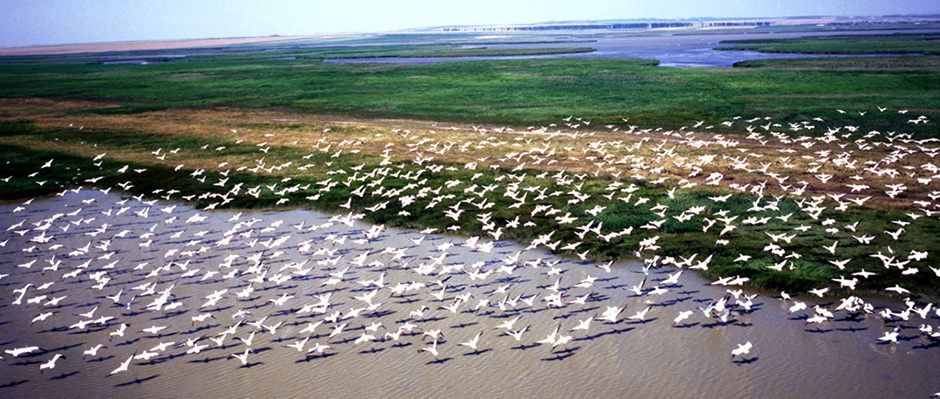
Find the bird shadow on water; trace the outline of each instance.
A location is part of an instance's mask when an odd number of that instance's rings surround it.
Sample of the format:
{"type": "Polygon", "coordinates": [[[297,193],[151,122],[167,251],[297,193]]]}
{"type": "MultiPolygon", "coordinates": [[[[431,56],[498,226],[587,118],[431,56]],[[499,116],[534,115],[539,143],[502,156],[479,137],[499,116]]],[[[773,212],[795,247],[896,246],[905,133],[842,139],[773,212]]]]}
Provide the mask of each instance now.
{"type": "Polygon", "coordinates": [[[447,357],[449,358],[436,358],[435,360],[427,362],[426,365],[438,364],[442,364],[454,359],[451,357],[447,357]]]}
{"type": "Polygon", "coordinates": [[[760,358],[758,357],[753,357],[751,358],[734,360],[733,363],[739,365],[750,364],[755,362],[760,358]]]}
{"type": "Polygon", "coordinates": [[[252,349],[252,353],[253,352],[256,354],[258,354],[266,352],[272,350],[272,348],[268,346],[264,346],[266,347],[260,347],[252,349]]]}
{"type": "Polygon", "coordinates": [[[575,347],[573,348],[567,348],[561,351],[557,352],[553,352],[554,356],[539,359],[542,361],[561,361],[566,359],[574,355],[576,351],[580,349],[580,347],[575,347]]]}
{"type": "Polygon", "coordinates": [[[24,384],[30,381],[31,380],[23,379],[25,380],[12,381],[8,383],[1,385],[0,384],[0,389],[10,388],[15,387],[15,386],[24,384]]]}
{"type": "Polygon", "coordinates": [[[80,371],[72,371],[74,372],[67,373],[63,373],[59,375],[51,377],[50,380],[63,380],[80,373],[80,371]]]}
{"type": "Polygon", "coordinates": [[[553,320],[556,320],[561,319],[566,320],[571,317],[575,316],[575,314],[571,313],[563,313],[565,314],[560,314],[556,316],[553,317],[553,320]]]}
{"type": "Polygon", "coordinates": [[[940,347],[940,340],[933,340],[931,342],[913,346],[912,348],[915,349],[922,349],[927,350],[933,348],[940,347]]]}
{"type": "Polygon", "coordinates": [[[184,314],[188,311],[185,310],[180,310],[178,311],[166,313],[160,316],[151,318],[150,320],[154,320],[152,321],[167,319],[184,314]]]}
{"type": "Polygon", "coordinates": [[[720,327],[734,325],[734,321],[731,321],[724,323],[720,321],[715,321],[714,323],[706,324],[702,324],[701,327],[710,329],[720,327]]]}
{"type": "MultiPolygon", "coordinates": [[[[58,326],[60,327],[55,327],[43,330],[37,331],[37,334],[41,334],[66,331],[69,329],[68,328],[64,326],[58,326]]],[[[84,332],[82,332],[75,332],[72,334],[80,334],[84,332]]]]}
{"type": "Polygon", "coordinates": [[[45,351],[44,353],[57,352],[61,351],[65,351],[69,349],[81,346],[86,343],[82,342],[80,343],[76,343],[69,345],[64,345],[59,347],[46,350],[45,351]]]}
{"type": "Polygon", "coordinates": [[[250,369],[251,368],[259,365],[263,365],[265,363],[261,361],[258,361],[253,363],[249,362],[239,367],[240,368],[250,369]]]}
{"type": "Polygon", "coordinates": [[[463,356],[476,356],[489,352],[493,350],[492,348],[489,348],[481,350],[476,350],[472,352],[464,353],[463,356]]]}
{"type": "Polygon", "coordinates": [[[477,322],[463,322],[465,323],[458,324],[453,326],[453,328],[464,328],[472,326],[478,324],[477,322]]]}
{"type": "Polygon", "coordinates": [[[199,327],[195,327],[189,330],[182,333],[183,336],[187,335],[194,334],[198,332],[218,327],[221,324],[206,324],[199,327]]]}
{"type": "Polygon", "coordinates": [[[86,362],[102,362],[111,359],[115,357],[114,355],[109,355],[111,356],[103,357],[99,357],[91,359],[90,359],[86,362]]]}
{"type": "Polygon", "coordinates": [[[630,331],[635,329],[637,327],[625,327],[627,328],[619,329],[613,328],[607,331],[601,332],[588,337],[592,340],[608,335],[618,334],[622,334],[630,331]]]}
{"type": "Polygon", "coordinates": [[[841,328],[837,328],[835,329],[836,331],[853,332],[851,333],[858,332],[868,330],[868,327],[859,327],[849,326],[851,327],[841,328]]]}
{"type": "Polygon", "coordinates": [[[305,363],[321,359],[323,359],[337,355],[336,353],[323,353],[318,355],[314,356],[309,355],[304,357],[303,359],[299,359],[294,362],[295,363],[305,363]]]}
{"type": "Polygon", "coordinates": [[[220,356],[216,357],[207,357],[203,359],[197,360],[190,360],[189,363],[208,363],[213,361],[222,360],[228,357],[226,356],[220,356]]]}
{"type": "Polygon", "coordinates": [[[151,376],[142,378],[138,378],[134,380],[128,381],[123,383],[115,384],[114,387],[124,387],[132,385],[139,385],[147,381],[152,380],[157,378],[161,374],[156,374],[151,376]]]}

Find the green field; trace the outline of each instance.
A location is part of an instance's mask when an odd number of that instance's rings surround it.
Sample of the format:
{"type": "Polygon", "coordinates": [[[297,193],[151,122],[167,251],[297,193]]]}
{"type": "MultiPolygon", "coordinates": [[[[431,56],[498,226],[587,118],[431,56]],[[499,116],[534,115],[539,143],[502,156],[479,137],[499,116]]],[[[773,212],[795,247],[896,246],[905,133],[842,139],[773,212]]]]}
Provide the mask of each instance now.
{"type": "Polygon", "coordinates": [[[940,55],[940,34],[892,34],[890,35],[850,35],[816,36],[782,39],[756,39],[723,41],[722,44],[735,44],[734,46],[720,47],[721,50],[743,50],[773,53],[837,54],[905,54],[940,55]]]}
{"type": "MultiPolygon", "coordinates": [[[[833,124],[853,124],[853,119],[834,110],[873,110],[876,106],[898,108],[918,107],[932,117],[940,108],[940,73],[933,62],[911,63],[900,73],[889,65],[857,66],[855,60],[835,60],[830,63],[854,66],[850,72],[839,68],[793,68],[800,65],[812,65],[812,61],[788,60],[780,65],[765,61],[762,68],[704,69],[657,68],[652,60],[560,58],[550,59],[453,62],[421,65],[383,64],[335,64],[306,59],[180,62],[145,65],[107,65],[73,62],[0,63],[0,97],[82,99],[124,105],[99,111],[131,113],[180,107],[206,107],[285,108],[358,117],[390,117],[525,126],[551,123],[572,113],[607,125],[628,117],[632,122],[653,127],[677,128],[697,119],[712,122],[731,116],[767,116],[798,121],[820,116],[833,124]]],[[[902,115],[871,128],[888,129],[907,120],[902,115]]]]}

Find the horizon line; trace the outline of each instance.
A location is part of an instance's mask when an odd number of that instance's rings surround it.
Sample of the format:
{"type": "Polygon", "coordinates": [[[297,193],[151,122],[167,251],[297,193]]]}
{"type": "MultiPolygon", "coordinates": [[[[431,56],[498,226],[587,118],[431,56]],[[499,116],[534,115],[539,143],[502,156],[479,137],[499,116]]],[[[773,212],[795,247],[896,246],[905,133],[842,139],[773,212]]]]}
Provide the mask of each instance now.
{"type": "MultiPolygon", "coordinates": [[[[250,40],[242,43],[262,42],[266,39],[278,39],[282,40],[319,37],[400,33],[432,33],[428,31],[451,27],[460,28],[513,27],[535,26],[551,24],[586,22],[633,21],[709,21],[732,20],[756,20],[819,19],[826,18],[849,19],[879,18],[883,19],[896,18],[936,18],[940,23],[940,14],[904,14],[868,15],[800,15],[773,17],[713,17],[705,16],[682,18],[625,18],[553,20],[530,23],[515,23],[493,24],[439,25],[417,27],[380,31],[313,32],[306,34],[275,34],[256,36],[232,36],[210,37],[168,38],[114,40],[95,42],[82,42],[39,44],[12,46],[0,46],[4,50],[29,49],[91,45],[158,43],[198,41],[250,40]]],[[[445,34],[455,32],[439,31],[445,34]]]]}

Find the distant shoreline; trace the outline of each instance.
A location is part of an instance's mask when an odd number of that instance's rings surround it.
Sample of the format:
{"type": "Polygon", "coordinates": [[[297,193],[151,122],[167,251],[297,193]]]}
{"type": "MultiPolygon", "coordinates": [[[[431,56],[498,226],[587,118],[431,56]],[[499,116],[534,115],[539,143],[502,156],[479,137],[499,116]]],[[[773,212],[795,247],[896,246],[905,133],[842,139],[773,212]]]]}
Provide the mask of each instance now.
{"type": "Polygon", "coordinates": [[[268,36],[264,37],[219,38],[203,39],[166,40],[150,41],[122,42],[93,43],[54,45],[47,45],[20,47],[0,47],[0,56],[18,56],[90,53],[117,51],[131,51],[172,49],[243,44],[277,41],[293,40],[310,37],[308,36],[268,36]]]}

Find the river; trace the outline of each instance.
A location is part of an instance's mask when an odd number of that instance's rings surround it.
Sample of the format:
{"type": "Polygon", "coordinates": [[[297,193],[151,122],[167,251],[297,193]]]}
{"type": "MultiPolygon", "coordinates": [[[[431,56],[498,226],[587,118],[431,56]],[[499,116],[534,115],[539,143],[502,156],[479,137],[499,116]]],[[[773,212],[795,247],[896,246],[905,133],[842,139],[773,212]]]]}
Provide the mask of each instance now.
{"type": "MultiPolygon", "coordinates": [[[[474,241],[458,236],[422,233],[368,225],[346,214],[330,215],[305,210],[244,213],[197,210],[185,204],[150,201],[87,189],[47,199],[0,206],[0,315],[0,350],[39,345],[39,351],[0,362],[0,396],[46,398],[75,397],[125,398],[204,397],[496,398],[545,397],[588,398],[612,397],[793,398],[926,397],[940,389],[938,341],[921,336],[915,325],[940,321],[932,310],[926,321],[913,314],[902,326],[897,344],[878,341],[894,325],[874,316],[851,318],[840,310],[829,323],[805,325],[816,304],[834,309],[838,299],[798,298],[786,302],[775,293],[760,292],[751,311],[736,308],[724,323],[697,310],[724,296],[728,288],[712,285],[688,269],[661,296],[649,293],[678,268],[652,268],[639,297],[630,289],[645,279],[640,263],[616,263],[607,271],[593,263],[558,257],[511,242],[474,241]],[[534,344],[556,330],[572,339],[555,347],[534,344]],[[423,331],[442,330],[437,357],[419,349],[433,345],[423,331]],[[564,305],[550,308],[545,301],[557,282],[564,305]],[[385,333],[397,331],[408,322],[418,327],[394,340],[381,340],[385,333]],[[331,295],[324,313],[303,311],[326,294],[331,295]],[[126,371],[108,375],[128,358],[152,352],[153,358],[133,360],[126,371]],[[518,342],[498,326],[517,317],[511,331],[525,330],[518,342]],[[609,307],[624,308],[614,322],[598,320],[609,307]],[[754,345],[747,355],[731,358],[731,351],[747,341],[754,345]],[[56,352],[65,355],[51,370],[39,370],[56,352]],[[375,341],[356,342],[376,322],[375,341]],[[251,342],[246,365],[229,355],[245,353],[247,340],[251,342]],[[76,323],[105,316],[114,318],[79,328],[76,323]],[[106,345],[94,356],[83,357],[83,351],[97,344],[106,345]],[[330,345],[324,353],[305,354],[316,343],[330,345]],[[799,300],[809,308],[790,314],[787,309],[799,300]],[[218,343],[209,340],[232,326],[234,331],[218,343]],[[692,310],[690,318],[674,326],[677,313],[692,310]],[[594,317],[587,330],[571,330],[588,317],[594,317]],[[461,345],[480,333],[476,350],[461,345]],[[645,320],[626,320],[648,306],[645,320]],[[14,290],[30,285],[19,305],[14,290]],[[308,337],[302,352],[287,346],[308,337]],[[196,354],[186,340],[207,346],[196,354]],[[166,302],[159,310],[153,304],[165,292],[166,302]],[[127,324],[125,336],[111,336],[123,324],[127,324]],[[55,312],[42,321],[31,321],[43,312],[55,312]],[[466,295],[454,312],[445,308],[466,295]],[[200,322],[192,319],[203,312],[213,316],[200,322]],[[423,316],[410,317],[411,312],[424,308],[423,316]],[[336,283],[326,283],[348,267],[336,283]],[[311,333],[300,331],[322,321],[311,333]],[[152,327],[166,327],[158,332],[143,332],[152,327]],[[330,339],[341,323],[346,328],[330,339]],[[337,311],[339,321],[326,320],[337,311]],[[490,303],[474,310],[482,299],[490,303]]],[[[903,309],[904,304],[881,298],[867,298],[877,308],[903,309]]]]}

